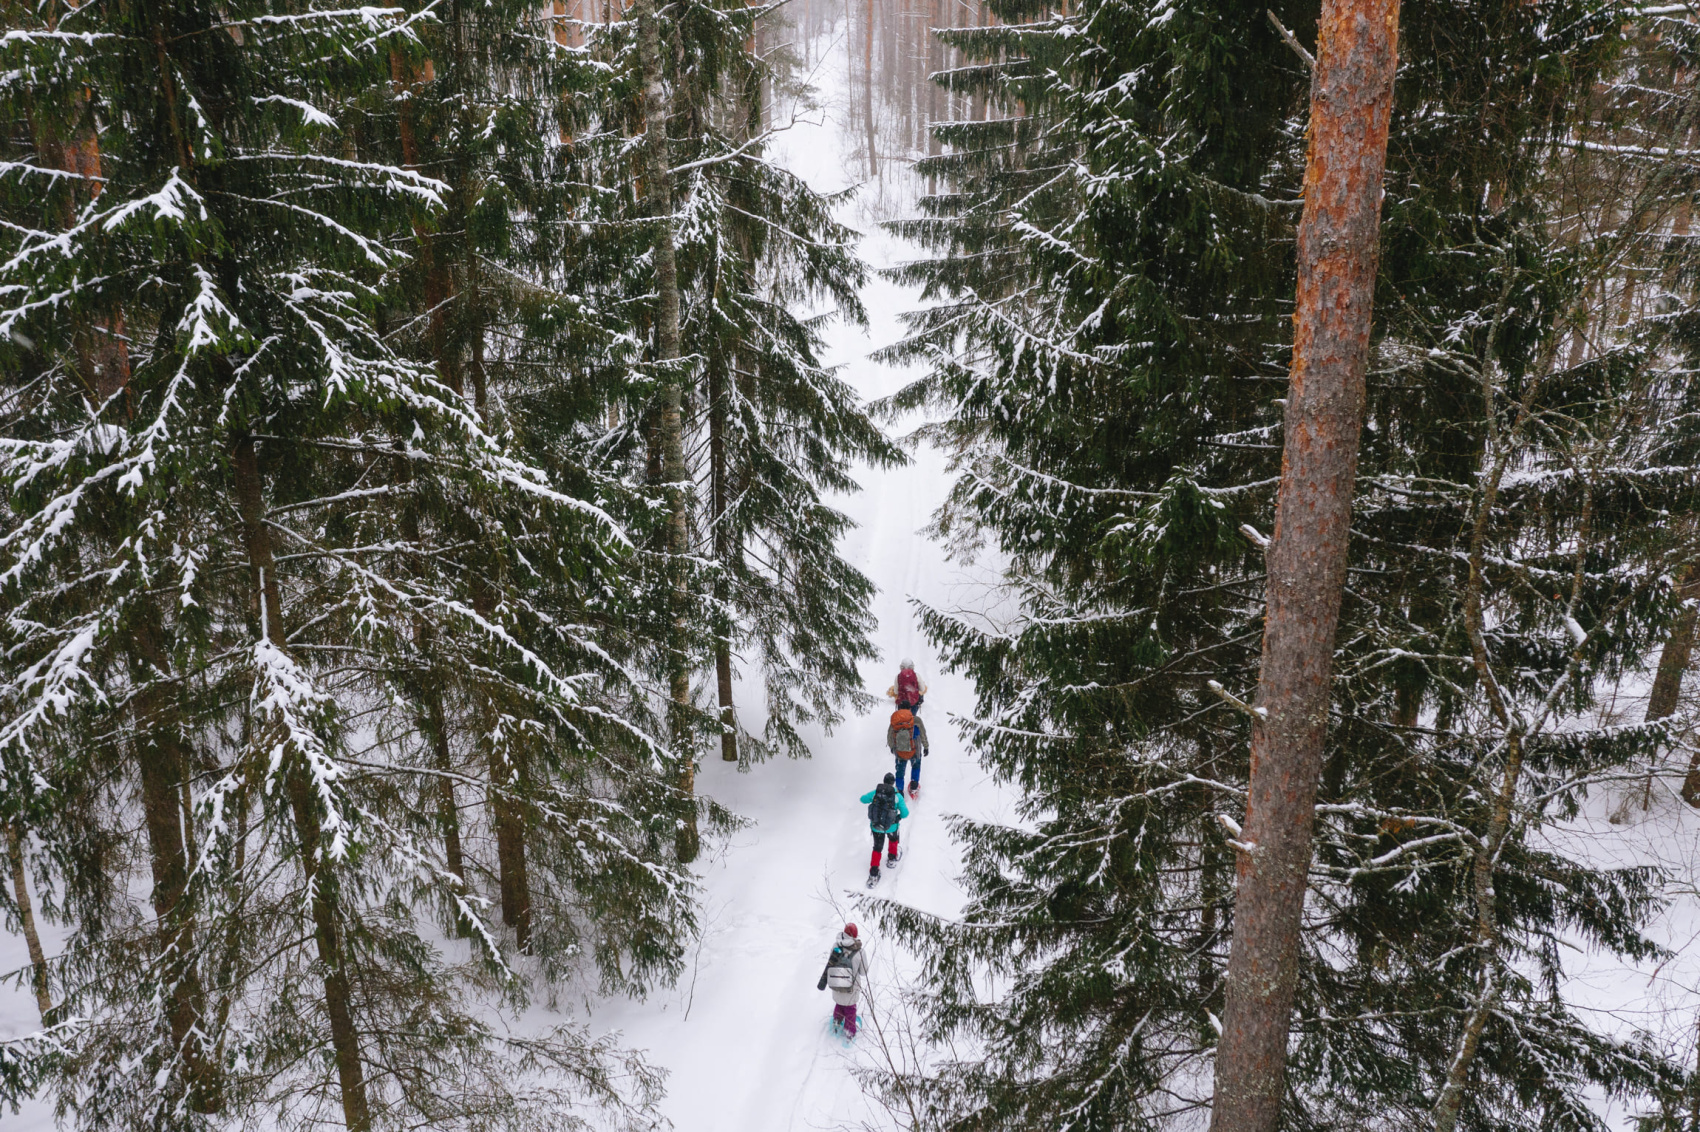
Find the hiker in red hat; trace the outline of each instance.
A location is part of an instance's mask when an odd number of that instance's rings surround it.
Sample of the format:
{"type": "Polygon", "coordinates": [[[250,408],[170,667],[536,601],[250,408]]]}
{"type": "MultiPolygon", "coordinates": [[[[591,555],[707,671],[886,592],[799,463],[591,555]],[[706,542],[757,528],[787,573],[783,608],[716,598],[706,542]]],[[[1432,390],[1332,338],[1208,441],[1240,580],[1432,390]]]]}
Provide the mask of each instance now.
{"type": "Polygon", "coordinates": [[[831,989],[835,1005],[831,1026],[834,1033],[852,1040],[857,1032],[857,1001],[866,970],[866,963],[856,925],[849,922],[838,935],[816,989],[831,989]]]}

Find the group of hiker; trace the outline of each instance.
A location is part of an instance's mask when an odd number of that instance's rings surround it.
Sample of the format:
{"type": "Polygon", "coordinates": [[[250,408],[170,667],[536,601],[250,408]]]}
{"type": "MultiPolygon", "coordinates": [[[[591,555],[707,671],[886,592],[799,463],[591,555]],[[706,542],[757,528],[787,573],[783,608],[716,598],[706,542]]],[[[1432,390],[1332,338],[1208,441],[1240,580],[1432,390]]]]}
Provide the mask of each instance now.
{"type": "Polygon", "coordinates": [[[912,660],[903,659],[897,680],[887,693],[897,703],[887,729],[886,744],[894,759],[894,773],[887,774],[879,785],[860,798],[866,806],[874,842],[867,885],[872,888],[880,879],[880,853],[886,847],[886,867],[895,866],[899,859],[899,829],[901,820],[910,816],[904,796],[906,773],[908,780],[907,793],[909,800],[918,798],[922,758],[931,751],[925,726],[915,713],[924,701],[925,688],[915,671],[912,660]]]}
{"type": "MultiPolygon", "coordinates": [[[[903,658],[897,678],[886,694],[897,704],[889,722],[885,743],[894,759],[894,771],[859,800],[866,805],[873,842],[867,885],[872,889],[881,879],[881,856],[884,851],[886,868],[895,867],[900,859],[900,824],[910,813],[904,787],[907,776],[907,799],[918,799],[922,759],[931,752],[925,725],[916,714],[924,701],[926,686],[920,679],[911,660],[903,658]]],[[[835,1005],[831,1029],[849,1041],[857,1033],[857,1003],[866,972],[866,962],[856,924],[850,923],[838,935],[818,983],[818,989],[831,989],[835,1005]]]]}

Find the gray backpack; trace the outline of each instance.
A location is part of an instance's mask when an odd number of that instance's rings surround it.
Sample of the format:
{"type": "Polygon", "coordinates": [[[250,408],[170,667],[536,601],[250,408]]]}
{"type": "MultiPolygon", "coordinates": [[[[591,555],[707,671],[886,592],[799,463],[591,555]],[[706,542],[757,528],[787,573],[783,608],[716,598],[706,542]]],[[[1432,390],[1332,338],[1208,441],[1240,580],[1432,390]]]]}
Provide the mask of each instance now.
{"type": "Polygon", "coordinates": [[[826,985],[835,991],[849,991],[855,987],[855,974],[851,957],[852,953],[839,946],[835,946],[830,954],[826,969],[826,985]]]}

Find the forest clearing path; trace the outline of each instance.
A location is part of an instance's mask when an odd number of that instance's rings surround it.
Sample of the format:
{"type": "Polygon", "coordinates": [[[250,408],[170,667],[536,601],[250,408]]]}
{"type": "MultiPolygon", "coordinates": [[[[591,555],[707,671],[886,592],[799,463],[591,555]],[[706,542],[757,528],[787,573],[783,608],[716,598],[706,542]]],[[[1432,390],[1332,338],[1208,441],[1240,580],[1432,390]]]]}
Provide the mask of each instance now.
{"type": "MultiPolygon", "coordinates": [[[[903,829],[904,857],[879,885],[878,896],[949,914],[961,905],[959,856],[945,822],[949,813],[989,814],[1000,794],[963,748],[948,714],[973,711],[972,684],[942,672],[916,621],[910,597],[949,607],[980,587],[977,576],[946,560],[944,549],[921,532],[950,486],[945,456],[923,446],[905,469],[858,468],[862,492],[835,502],[859,524],[846,538],[846,556],[880,587],[874,602],[880,658],[862,666],[864,689],[882,699],[869,714],[849,718],[830,736],[811,728],[812,759],[771,761],[743,772],[711,755],[698,771],[697,788],[751,821],[703,864],[704,931],[676,991],[656,993],[644,1002],[605,1001],[594,1005],[593,1022],[670,1072],[663,1110],[680,1132],[777,1132],[894,1126],[892,1119],[864,1095],[853,1067],[883,1068],[879,1021],[893,1015],[903,980],[919,966],[856,914],[872,849],[865,809],[857,800],[893,768],[883,741],[891,706],[883,697],[902,657],[912,657],[930,688],[923,714],[933,751],[923,765],[921,795],[903,829]],[[859,922],[870,959],[874,1017],[848,1051],[826,1032],[832,999],[815,987],[835,933],[847,919],[859,922]]],[[[870,328],[829,326],[827,356],[866,399],[886,396],[912,377],[867,356],[902,336],[901,313],[920,304],[916,292],[874,276],[864,292],[870,328]]],[[[844,185],[841,138],[829,106],[777,136],[778,159],[822,189],[844,185]]],[[[870,223],[856,222],[867,233],[861,251],[875,269],[897,262],[914,251],[870,223]]],[[[747,714],[760,703],[753,689],[740,688],[740,709],[747,714]]],[[[821,77],[843,72],[829,62],[821,77]]]]}

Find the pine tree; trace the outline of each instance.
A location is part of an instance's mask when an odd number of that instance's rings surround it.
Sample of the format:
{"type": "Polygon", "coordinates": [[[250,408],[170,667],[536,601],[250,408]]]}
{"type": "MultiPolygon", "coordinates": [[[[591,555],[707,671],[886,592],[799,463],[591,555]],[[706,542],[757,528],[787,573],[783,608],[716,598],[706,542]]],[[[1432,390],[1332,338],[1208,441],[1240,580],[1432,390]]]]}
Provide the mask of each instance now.
{"type": "Polygon", "coordinates": [[[1236,861],[1235,910],[1211,1106],[1212,1129],[1276,1132],[1284,1100],[1286,1059],[1312,853],[1312,832],[1330,708],[1335,638],[1345,587],[1373,311],[1387,136],[1397,64],[1398,0],[1323,0],[1312,78],[1303,210],[1297,233],[1297,271],[1291,373],[1284,414],[1281,484],[1266,559],[1264,634],[1252,728],[1244,829],[1236,861]]]}

